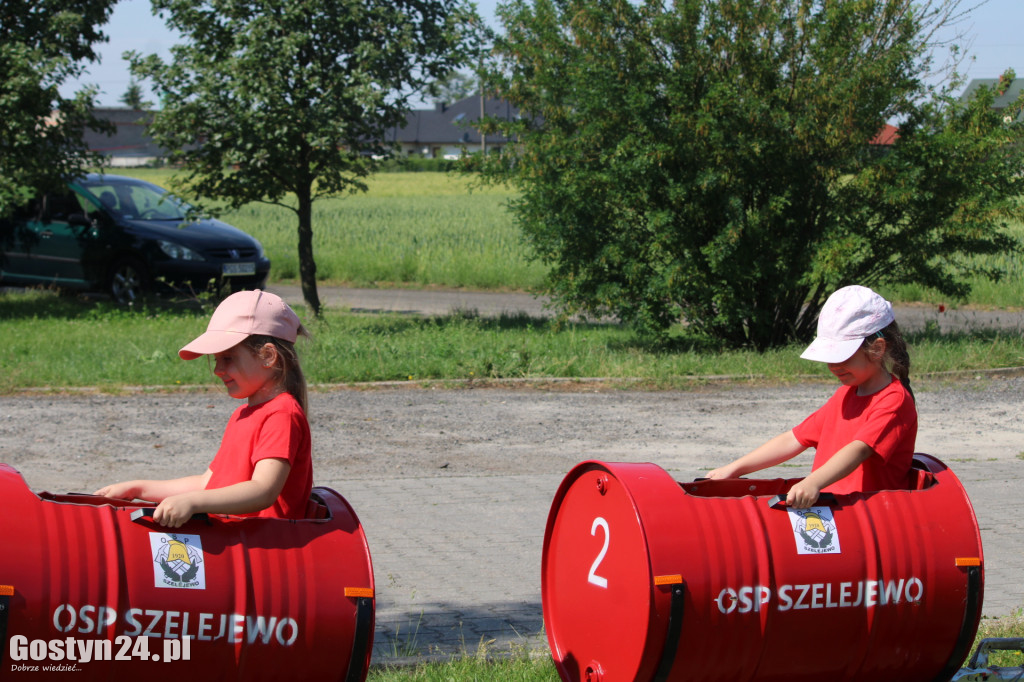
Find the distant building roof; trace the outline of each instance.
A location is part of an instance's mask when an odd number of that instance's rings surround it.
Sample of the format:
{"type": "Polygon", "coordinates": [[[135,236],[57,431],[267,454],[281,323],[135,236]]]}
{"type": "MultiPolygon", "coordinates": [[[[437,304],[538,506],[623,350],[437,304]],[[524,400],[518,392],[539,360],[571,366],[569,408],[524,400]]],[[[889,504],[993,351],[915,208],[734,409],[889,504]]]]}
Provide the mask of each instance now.
{"type": "MultiPolygon", "coordinates": [[[[1008,88],[1000,92],[997,90],[993,105],[993,109],[1002,109],[1007,107],[1019,98],[1024,88],[1024,81],[1019,78],[1011,82],[1008,88]]],[[[998,88],[1000,82],[1000,78],[991,78],[989,79],[972,79],[967,86],[960,98],[960,102],[965,102],[971,98],[980,87],[985,86],[991,88],[998,88]]]]}
{"type": "Polygon", "coordinates": [[[93,109],[94,116],[109,121],[115,125],[116,131],[111,137],[91,130],[85,130],[84,139],[90,150],[110,156],[127,157],[161,157],[166,155],[165,151],[154,143],[146,129],[147,124],[152,120],[153,112],[120,107],[100,108],[93,109]]]}
{"type": "MultiPolygon", "coordinates": [[[[409,145],[480,145],[482,136],[473,125],[481,118],[481,100],[479,96],[472,96],[449,105],[438,104],[432,109],[414,110],[407,113],[405,126],[392,128],[387,131],[387,142],[397,142],[409,145]]],[[[166,157],[166,151],[154,143],[146,129],[155,112],[119,107],[101,107],[93,110],[95,115],[114,124],[116,131],[111,137],[88,129],[83,137],[90,150],[112,157],[166,157]]],[[[518,109],[503,100],[490,98],[483,101],[484,113],[489,116],[511,119],[518,116],[518,109]]],[[[504,136],[487,135],[487,144],[503,144],[508,141],[504,136]]]]}
{"type": "MultiPolygon", "coordinates": [[[[481,96],[475,95],[458,101],[450,105],[438,104],[432,109],[411,110],[407,115],[405,126],[388,129],[386,142],[397,142],[408,144],[480,144],[481,140],[480,132],[472,125],[481,118],[481,96]]],[[[488,116],[493,116],[510,120],[518,116],[519,110],[504,100],[492,98],[483,99],[483,113],[488,116]]],[[[497,144],[507,143],[508,139],[497,135],[487,135],[487,142],[497,144]]]]}
{"type": "Polygon", "coordinates": [[[893,145],[899,137],[897,128],[890,124],[885,124],[881,130],[877,133],[875,137],[868,142],[873,145],[889,146],[893,145]]]}

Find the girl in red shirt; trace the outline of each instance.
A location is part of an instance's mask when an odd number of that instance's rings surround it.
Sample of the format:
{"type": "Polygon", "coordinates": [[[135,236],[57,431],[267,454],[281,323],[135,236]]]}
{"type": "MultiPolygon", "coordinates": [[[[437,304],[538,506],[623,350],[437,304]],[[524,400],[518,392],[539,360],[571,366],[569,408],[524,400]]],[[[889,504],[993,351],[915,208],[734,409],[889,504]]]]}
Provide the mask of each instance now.
{"type": "Polygon", "coordinates": [[[827,403],[792,430],[783,433],[729,464],[712,471],[707,477],[714,479],[735,478],[787,461],[809,447],[816,448],[811,474],[794,485],[787,494],[787,504],[797,509],[812,506],[823,489],[838,493],[906,488],[917,432],[917,415],[909,380],[910,361],[905,342],[895,321],[891,304],[869,288],[849,285],[833,293],[826,302],[819,317],[817,337],[800,357],[827,363],[830,370],[843,384],[827,403]]]}
{"type": "Polygon", "coordinates": [[[230,396],[248,401],[234,412],[227,425],[219,449],[208,469],[202,474],[169,480],[133,480],[106,486],[94,494],[123,499],[142,499],[158,503],[153,517],[156,522],[172,528],[181,526],[198,512],[302,519],[312,489],[311,437],[306,415],[307,388],[294,346],[298,335],[309,336],[292,309],[279,297],[266,291],[241,291],[226,298],[215,311],[205,332],[178,352],[185,361],[211,354],[215,360],[213,373],[223,381],[230,396]]]}

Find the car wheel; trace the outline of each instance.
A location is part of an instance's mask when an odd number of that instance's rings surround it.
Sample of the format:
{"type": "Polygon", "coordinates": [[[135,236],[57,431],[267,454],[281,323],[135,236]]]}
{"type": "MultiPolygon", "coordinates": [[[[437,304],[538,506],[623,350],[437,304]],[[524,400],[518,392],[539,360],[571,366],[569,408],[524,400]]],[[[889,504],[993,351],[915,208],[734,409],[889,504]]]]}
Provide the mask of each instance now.
{"type": "Polygon", "coordinates": [[[130,258],[125,258],[117,261],[112,268],[109,283],[109,292],[114,300],[122,304],[131,304],[139,301],[148,289],[148,274],[144,265],[136,259],[130,258]]]}

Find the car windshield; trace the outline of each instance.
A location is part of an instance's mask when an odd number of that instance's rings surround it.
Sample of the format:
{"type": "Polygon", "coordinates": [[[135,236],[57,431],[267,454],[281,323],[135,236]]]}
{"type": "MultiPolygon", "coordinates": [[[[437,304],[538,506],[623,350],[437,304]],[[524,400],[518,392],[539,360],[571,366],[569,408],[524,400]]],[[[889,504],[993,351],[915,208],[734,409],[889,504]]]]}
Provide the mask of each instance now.
{"type": "Polygon", "coordinates": [[[128,183],[105,180],[82,183],[93,196],[96,201],[108,211],[116,216],[136,220],[180,221],[186,218],[188,207],[174,196],[157,186],[146,183],[128,183]]]}

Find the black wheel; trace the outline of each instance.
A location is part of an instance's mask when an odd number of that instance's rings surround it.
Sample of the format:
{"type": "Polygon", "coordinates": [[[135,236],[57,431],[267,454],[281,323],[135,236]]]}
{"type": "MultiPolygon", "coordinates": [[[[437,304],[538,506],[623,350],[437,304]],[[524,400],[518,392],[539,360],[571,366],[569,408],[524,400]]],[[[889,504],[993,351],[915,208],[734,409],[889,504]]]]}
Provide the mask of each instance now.
{"type": "Polygon", "coordinates": [[[122,304],[130,304],[140,301],[149,288],[148,274],[144,265],[136,259],[130,258],[124,258],[116,261],[111,270],[109,285],[109,292],[114,300],[122,304]]]}

